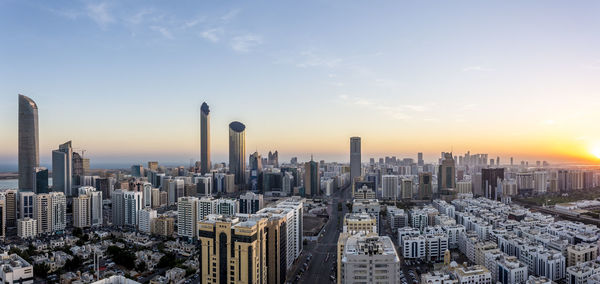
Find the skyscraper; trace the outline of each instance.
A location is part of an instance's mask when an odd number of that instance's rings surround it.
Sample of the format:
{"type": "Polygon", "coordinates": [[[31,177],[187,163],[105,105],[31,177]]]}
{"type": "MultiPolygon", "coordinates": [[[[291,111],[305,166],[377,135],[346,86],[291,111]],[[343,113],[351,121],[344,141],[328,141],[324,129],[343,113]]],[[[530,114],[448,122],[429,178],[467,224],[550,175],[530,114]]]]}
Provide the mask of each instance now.
{"type": "Polygon", "coordinates": [[[48,172],[47,168],[43,167],[35,167],[34,170],[35,174],[34,175],[34,192],[37,194],[43,193],[47,193],[49,192],[48,179],[48,172]]]}
{"type": "Polygon", "coordinates": [[[317,162],[313,161],[312,156],[310,161],[305,164],[304,190],[305,196],[311,197],[319,194],[320,188],[320,184],[319,167],[317,162]]]}
{"type": "Polygon", "coordinates": [[[418,195],[420,200],[428,200],[432,199],[433,195],[432,184],[432,174],[429,172],[420,172],[419,175],[418,195]]]}
{"type": "Polygon", "coordinates": [[[497,200],[497,191],[499,182],[501,183],[504,178],[504,168],[489,168],[487,169],[485,168],[481,170],[482,176],[482,192],[484,196],[489,199],[497,200]]]}
{"type": "Polygon", "coordinates": [[[424,165],[423,154],[424,153],[420,152],[418,154],[418,160],[417,164],[418,166],[422,166],[424,165]]]}
{"type": "Polygon", "coordinates": [[[33,182],[34,168],[39,166],[39,147],[38,114],[38,108],[35,102],[31,99],[23,95],[19,95],[18,132],[19,141],[18,144],[18,148],[19,190],[32,191],[34,187],[33,182]]]}
{"type": "Polygon", "coordinates": [[[73,153],[72,149],[71,140],[63,144],[59,145],[59,149],[52,151],[52,167],[53,187],[53,191],[57,191],[62,192],[67,196],[72,196],[72,186],[73,164],[72,166],[73,158],[73,153]]]}
{"type": "Polygon", "coordinates": [[[200,131],[201,135],[200,140],[201,146],[200,144],[201,162],[201,173],[205,174],[211,171],[210,148],[210,110],[208,105],[204,101],[201,106],[200,131]]]}
{"type": "Polygon", "coordinates": [[[455,189],[455,176],[456,178],[455,169],[455,162],[452,153],[444,153],[441,162],[439,166],[438,179],[438,194],[445,194],[449,192],[448,189],[455,189]]]}
{"type": "Polygon", "coordinates": [[[357,177],[361,176],[361,138],[359,137],[351,137],[350,140],[350,180],[352,181],[357,177]]]}
{"type": "Polygon", "coordinates": [[[245,159],[246,155],[245,150],[245,125],[238,121],[234,121],[229,124],[229,172],[235,175],[235,185],[243,185],[245,182],[245,172],[246,166],[245,159]]]}

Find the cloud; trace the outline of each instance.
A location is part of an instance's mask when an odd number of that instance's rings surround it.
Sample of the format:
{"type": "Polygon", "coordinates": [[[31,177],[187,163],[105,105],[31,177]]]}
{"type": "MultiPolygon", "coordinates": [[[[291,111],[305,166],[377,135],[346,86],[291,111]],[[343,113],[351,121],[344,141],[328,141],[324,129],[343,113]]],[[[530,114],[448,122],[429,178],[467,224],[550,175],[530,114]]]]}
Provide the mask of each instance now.
{"type": "MultiPolygon", "coordinates": [[[[388,103],[382,103],[371,100],[366,98],[356,97],[351,97],[345,94],[343,94],[338,96],[342,103],[364,108],[376,113],[380,113],[393,119],[402,120],[409,119],[413,117],[408,113],[415,112],[422,112],[427,110],[429,106],[421,105],[391,105],[388,103]]],[[[429,121],[433,121],[435,119],[431,118],[425,120],[429,121]]]]}
{"type": "Polygon", "coordinates": [[[164,37],[169,39],[173,39],[174,38],[170,30],[165,27],[161,26],[151,26],[150,29],[159,33],[164,37]]]}
{"type": "Polygon", "coordinates": [[[243,53],[248,52],[253,48],[263,43],[262,37],[254,34],[245,34],[247,35],[236,36],[231,39],[231,47],[234,51],[241,52],[243,53]]]}
{"type": "Polygon", "coordinates": [[[470,66],[463,68],[462,72],[486,72],[495,71],[494,69],[490,68],[488,68],[480,66],[470,66]]]}
{"type": "Polygon", "coordinates": [[[141,24],[145,19],[145,17],[153,13],[152,12],[152,11],[148,9],[142,9],[133,15],[124,20],[126,20],[128,22],[135,25],[141,24]]]}
{"type": "Polygon", "coordinates": [[[111,23],[115,22],[115,20],[108,10],[108,5],[105,1],[100,3],[91,3],[86,6],[86,11],[87,15],[103,29],[107,27],[111,23]]]}
{"type": "Polygon", "coordinates": [[[201,37],[214,43],[218,42],[220,40],[220,36],[224,33],[224,30],[221,28],[213,28],[205,30],[202,32],[200,34],[201,37]]]}
{"type": "Polygon", "coordinates": [[[301,68],[318,67],[325,67],[332,68],[338,66],[342,61],[342,59],[333,57],[326,57],[316,54],[313,50],[309,50],[304,51],[300,52],[301,59],[296,64],[296,66],[301,68]]]}
{"type": "Polygon", "coordinates": [[[234,9],[221,16],[221,20],[225,21],[229,21],[235,18],[241,11],[240,9],[234,9]]]}
{"type": "Polygon", "coordinates": [[[596,61],[592,61],[590,64],[586,64],[582,66],[583,68],[593,70],[600,70],[600,60],[594,60],[596,61]]]}

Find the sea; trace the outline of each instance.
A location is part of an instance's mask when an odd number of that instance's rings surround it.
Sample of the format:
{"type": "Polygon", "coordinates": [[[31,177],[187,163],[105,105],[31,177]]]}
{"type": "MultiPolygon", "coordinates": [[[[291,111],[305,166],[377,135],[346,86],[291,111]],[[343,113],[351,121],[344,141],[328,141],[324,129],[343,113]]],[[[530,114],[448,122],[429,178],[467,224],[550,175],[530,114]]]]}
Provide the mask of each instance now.
{"type": "MultiPolygon", "coordinates": [[[[18,189],[18,179],[3,179],[5,180],[0,180],[0,190],[11,189],[18,189]]],[[[49,186],[53,185],[52,184],[52,178],[49,178],[49,186]]]]}

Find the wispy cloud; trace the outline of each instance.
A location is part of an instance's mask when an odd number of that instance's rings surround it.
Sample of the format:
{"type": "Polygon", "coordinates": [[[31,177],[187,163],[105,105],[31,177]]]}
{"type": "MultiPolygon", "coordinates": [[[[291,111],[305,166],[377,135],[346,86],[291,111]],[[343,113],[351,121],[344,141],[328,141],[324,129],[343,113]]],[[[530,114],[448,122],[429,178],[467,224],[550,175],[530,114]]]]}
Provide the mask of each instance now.
{"type": "Polygon", "coordinates": [[[345,94],[343,94],[338,96],[338,99],[343,103],[365,108],[380,113],[393,119],[404,120],[412,118],[410,113],[419,112],[423,112],[429,109],[429,107],[424,105],[413,105],[407,104],[395,105],[391,105],[388,103],[383,103],[372,100],[367,98],[357,97],[351,97],[345,94]]]}
{"type": "Polygon", "coordinates": [[[595,60],[590,63],[582,65],[583,68],[593,70],[600,70],[600,60],[595,60]]]}
{"type": "Polygon", "coordinates": [[[223,34],[224,32],[223,28],[211,28],[201,32],[200,35],[201,37],[214,43],[218,42],[223,34]]]}
{"type": "Polygon", "coordinates": [[[495,71],[494,69],[480,66],[469,66],[462,69],[463,72],[488,72],[495,71]]]}
{"type": "Polygon", "coordinates": [[[241,11],[240,9],[234,9],[221,16],[221,20],[225,21],[229,21],[235,18],[241,11]]]}
{"type": "Polygon", "coordinates": [[[145,19],[148,16],[152,14],[152,10],[148,9],[142,9],[136,13],[126,18],[125,21],[126,21],[132,24],[137,25],[141,24],[145,19]]]}
{"type": "Polygon", "coordinates": [[[318,54],[312,50],[306,50],[299,53],[301,58],[297,63],[296,61],[296,66],[301,68],[316,67],[325,67],[332,68],[338,66],[342,62],[342,58],[323,56],[318,54]]]}
{"type": "Polygon", "coordinates": [[[244,53],[248,52],[255,47],[262,44],[263,42],[262,37],[258,35],[252,34],[244,34],[246,35],[236,36],[231,39],[231,48],[235,51],[244,53]]]}
{"type": "Polygon", "coordinates": [[[88,16],[102,28],[104,29],[111,23],[115,22],[115,19],[109,11],[108,4],[105,2],[101,2],[99,3],[91,3],[86,6],[86,11],[88,16]]]}
{"type": "Polygon", "coordinates": [[[161,26],[151,26],[150,29],[161,34],[164,37],[168,39],[172,39],[174,38],[173,35],[169,29],[165,27],[161,26]]]}

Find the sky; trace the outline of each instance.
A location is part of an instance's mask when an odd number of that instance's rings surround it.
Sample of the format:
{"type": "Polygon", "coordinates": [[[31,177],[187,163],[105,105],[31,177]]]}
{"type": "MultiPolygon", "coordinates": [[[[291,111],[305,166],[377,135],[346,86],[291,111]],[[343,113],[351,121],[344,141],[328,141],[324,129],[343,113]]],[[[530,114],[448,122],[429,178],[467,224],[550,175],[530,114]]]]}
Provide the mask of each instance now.
{"type": "Polygon", "coordinates": [[[278,150],[282,161],[294,156],[307,161],[312,153],[317,160],[349,161],[349,136],[362,136],[363,161],[382,156],[416,157],[416,152],[424,152],[426,160],[436,161],[442,151],[487,153],[505,160],[512,156],[517,160],[598,163],[600,154],[600,134],[597,129],[600,113],[600,1],[184,1],[26,1],[0,0],[0,164],[17,164],[18,93],[31,97],[39,106],[40,158],[48,164],[53,149],[71,139],[76,150],[85,150],[92,163],[134,163],[152,160],[188,163],[199,158],[199,107],[205,100],[211,108],[211,137],[213,162],[227,161],[228,124],[236,119],[246,125],[247,154],[278,150]]]}

